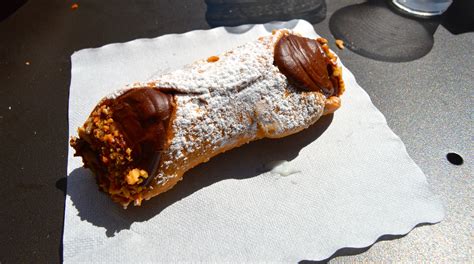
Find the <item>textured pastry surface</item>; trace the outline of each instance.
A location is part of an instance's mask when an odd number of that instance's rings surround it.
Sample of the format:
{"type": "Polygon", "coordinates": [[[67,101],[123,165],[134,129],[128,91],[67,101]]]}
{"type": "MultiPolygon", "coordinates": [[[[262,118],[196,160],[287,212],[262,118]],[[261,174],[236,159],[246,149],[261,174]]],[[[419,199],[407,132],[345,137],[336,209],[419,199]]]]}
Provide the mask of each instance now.
{"type": "MultiPolygon", "coordinates": [[[[171,129],[173,135],[167,149],[162,155],[162,166],[157,178],[156,186],[165,185],[172,179],[180,178],[182,169],[187,170],[219,153],[257,139],[265,137],[277,138],[298,132],[312,124],[322,115],[326,99],[321,93],[303,91],[289,84],[286,77],[273,64],[273,51],[276,43],[284,32],[280,31],[272,35],[244,45],[218,56],[218,60],[214,62],[204,60],[196,62],[183,69],[163,76],[150,85],[164,89],[173,89],[183,94],[175,94],[176,110],[171,129]]],[[[147,197],[155,192],[151,190],[147,197]]]]}
{"type": "MultiPolygon", "coordinates": [[[[116,200],[124,206],[133,201],[138,206],[143,199],[148,199],[171,188],[180,180],[186,171],[218,154],[254,140],[266,137],[273,138],[283,137],[301,131],[314,123],[327,111],[331,112],[338,108],[339,98],[323,94],[319,91],[309,91],[293,85],[274,63],[274,54],[275,46],[281,37],[290,33],[286,30],[279,30],[268,36],[262,37],[225,53],[195,62],[179,70],[164,75],[149,83],[134,85],[140,89],[155,88],[166,94],[172,94],[174,107],[167,130],[166,140],[160,155],[160,162],[156,175],[146,176],[153,177],[150,185],[132,194],[116,190],[111,193],[109,185],[103,190],[116,196],[116,200]],[[331,101],[331,107],[325,104],[331,101]]],[[[336,64],[334,56],[330,56],[333,66],[331,73],[336,73],[341,81],[340,70],[336,64]]],[[[112,100],[121,95],[120,91],[105,100],[112,100]]],[[[122,177],[135,168],[129,168],[122,177]]],[[[137,168],[137,174],[142,168],[137,168]]]]}
{"type": "Polygon", "coordinates": [[[230,144],[242,137],[255,137],[259,131],[259,136],[279,137],[307,127],[321,115],[324,105],[324,97],[319,93],[301,91],[289,85],[285,77],[273,64],[273,55],[272,51],[275,37],[268,37],[255,42],[244,45],[220,56],[217,62],[200,61],[183,70],[177,71],[156,81],[153,85],[162,89],[173,88],[185,94],[175,94],[177,108],[173,124],[174,135],[168,150],[169,155],[178,158],[183,157],[207,145],[213,149],[230,144]],[[199,92],[202,94],[188,94],[193,92],[199,92]]]}

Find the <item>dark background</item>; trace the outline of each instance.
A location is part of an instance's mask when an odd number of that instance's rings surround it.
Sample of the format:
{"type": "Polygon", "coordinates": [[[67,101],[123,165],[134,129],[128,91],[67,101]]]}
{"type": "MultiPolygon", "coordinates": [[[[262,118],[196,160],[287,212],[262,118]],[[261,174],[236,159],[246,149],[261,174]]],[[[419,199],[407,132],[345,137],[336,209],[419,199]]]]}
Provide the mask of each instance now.
{"type": "Polygon", "coordinates": [[[285,5],[276,8],[268,7],[268,1],[256,1],[258,6],[220,5],[218,1],[205,1],[128,0],[94,1],[31,0],[27,1],[5,1],[0,4],[0,172],[2,181],[0,195],[1,202],[0,263],[37,262],[61,262],[61,242],[63,221],[68,141],[67,120],[68,95],[70,80],[70,55],[77,50],[141,38],[151,38],[170,33],[181,33],[196,29],[205,29],[215,26],[304,18],[313,23],[316,31],[329,39],[333,49],[337,51],[343,62],[355,75],[359,83],[370,95],[374,103],[386,117],[389,125],[404,142],[410,155],[425,173],[433,191],[442,198],[447,213],[446,220],[436,225],[420,226],[406,236],[385,236],[370,249],[342,249],[333,256],[333,261],[430,261],[435,262],[472,261],[473,230],[472,215],[474,208],[472,199],[473,179],[472,171],[473,127],[472,117],[474,74],[474,39],[472,18],[465,14],[474,13],[469,0],[455,2],[444,16],[429,20],[414,19],[392,10],[382,1],[328,1],[305,1],[310,7],[282,0],[285,5]],[[463,165],[454,165],[445,158],[448,152],[458,153],[463,159],[463,165]],[[349,48],[339,52],[334,44],[334,35],[344,40],[349,48]],[[76,10],[70,9],[73,3],[80,4],[76,10]]]}

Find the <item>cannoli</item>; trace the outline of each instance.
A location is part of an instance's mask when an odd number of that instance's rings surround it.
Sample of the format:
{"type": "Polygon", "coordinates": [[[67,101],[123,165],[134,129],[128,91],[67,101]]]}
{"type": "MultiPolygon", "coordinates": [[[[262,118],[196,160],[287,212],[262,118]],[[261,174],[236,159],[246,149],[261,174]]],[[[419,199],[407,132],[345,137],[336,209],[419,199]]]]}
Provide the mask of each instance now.
{"type": "Polygon", "coordinates": [[[100,101],[83,125],[78,130],[78,137],[73,137],[70,142],[77,156],[81,156],[85,166],[93,171],[100,189],[125,208],[131,203],[136,205],[170,189],[181,180],[185,172],[219,154],[252,141],[263,138],[280,138],[299,132],[316,122],[322,115],[334,112],[340,105],[340,96],[344,91],[341,68],[337,63],[337,58],[329,49],[325,38],[309,39],[287,30],[275,30],[271,35],[262,37],[222,54],[201,60],[147,82],[120,90],[100,101]]]}

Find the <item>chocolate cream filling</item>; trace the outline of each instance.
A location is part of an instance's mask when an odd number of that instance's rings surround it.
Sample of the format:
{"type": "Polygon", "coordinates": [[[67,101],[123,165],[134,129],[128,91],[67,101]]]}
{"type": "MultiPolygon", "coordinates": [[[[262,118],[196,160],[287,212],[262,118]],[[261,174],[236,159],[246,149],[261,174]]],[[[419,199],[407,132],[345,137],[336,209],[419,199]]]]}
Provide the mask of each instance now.
{"type": "Polygon", "coordinates": [[[99,186],[106,192],[112,195],[113,200],[123,203],[127,203],[131,201],[141,201],[140,192],[146,189],[157,174],[160,164],[160,158],[168,137],[168,132],[169,121],[174,109],[173,95],[166,94],[155,88],[133,88],[114,99],[106,99],[96,107],[83,127],[79,129],[79,138],[71,139],[71,145],[76,149],[76,156],[82,156],[85,166],[90,168],[95,172],[99,186]]]}
{"type": "MultiPolygon", "coordinates": [[[[123,134],[128,145],[132,149],[134,164],[135,167],[143,169],[151,176],[156,175],[159,166],[160,158],[166,139],[168,122],[172,111],[172,97],[153,88],[143,89],[132,89],[111,102],[110,106],[113,113],[113,119],[118,125],[123,134]]],[[[147,184],[152,177],[143,183],[147,184]]]]}
{"type": "Polygon", "coordinates": [[[288,79],[293,84],[302,89],[312,91],[318,91],[327,96],[327,97],[340,95],[342,92],[340,88],[341,80],[340,75],[333,74],[339,71],[334,57],[329,51],[326,40],[321,38],[317,40],[306,38],[290,34],[282,37],[276,44],[274,52],[274,63],[279,69],[288,79]]]}

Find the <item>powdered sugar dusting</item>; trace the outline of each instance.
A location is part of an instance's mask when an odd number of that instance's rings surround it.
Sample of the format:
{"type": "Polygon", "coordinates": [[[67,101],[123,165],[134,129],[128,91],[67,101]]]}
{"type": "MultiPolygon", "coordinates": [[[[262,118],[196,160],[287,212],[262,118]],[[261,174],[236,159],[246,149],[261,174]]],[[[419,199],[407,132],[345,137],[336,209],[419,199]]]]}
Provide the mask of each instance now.
{"type": "MultiPolygon", "coordinates": [[[[162,172],[175,162],[192,167],[191,161],[205,153],[211,153],[216,154],[228,149],[230,145],[234,146],[239,145],[264,137],[281,137],[302,130],[316,121],[323,113],[325,97],[317,92],[306,92],[299,90],[288,83],[287,79],[273,64],[273,52],[275,43],[285,31],[281,30],[270,36],[264,37],[236,48],[219,56],[219,60],[215,62],[198,61],[181,69],[162,76],[150,85],[165,90],[172,90],[176,92],[175,99],[177,106],[176,115],[172,125],[172,131],[174,135],[168,149],[162,156],[162,172]]],[[[169,179],[177,176],[161,173],[158,177],[158,181],[163,184],[169,179]]]]}

